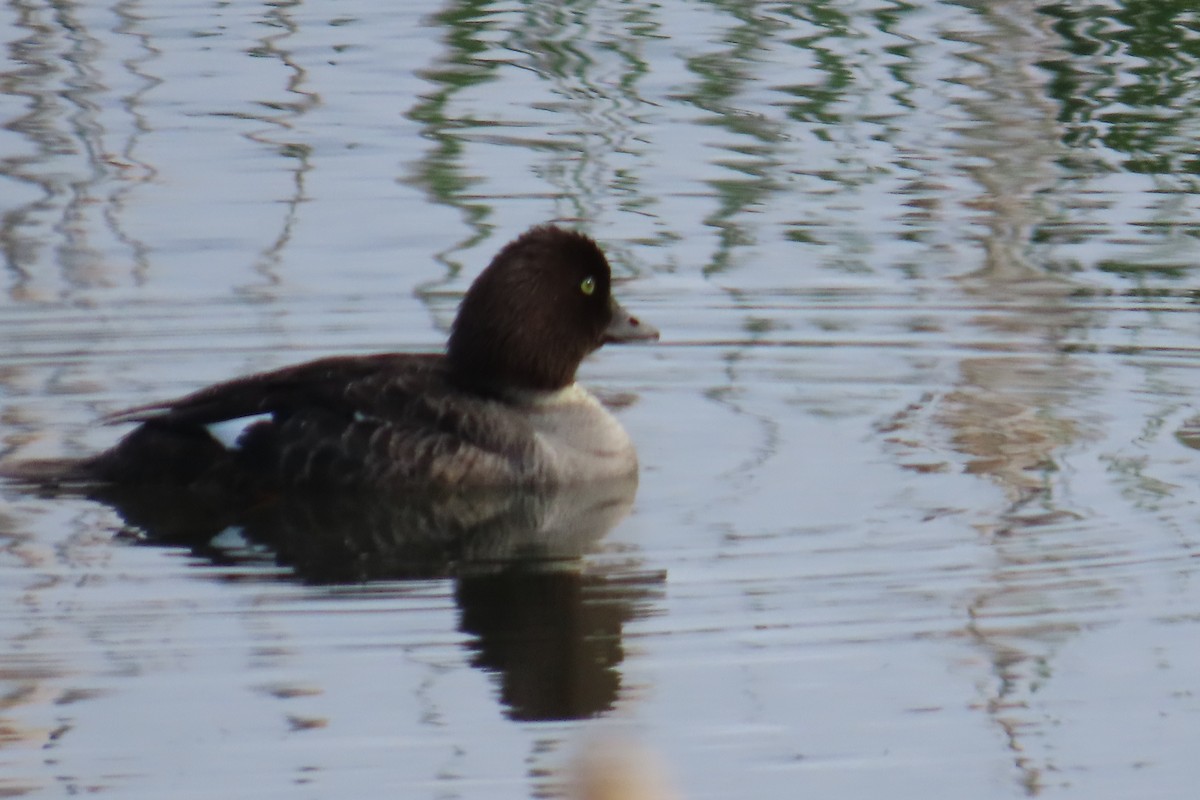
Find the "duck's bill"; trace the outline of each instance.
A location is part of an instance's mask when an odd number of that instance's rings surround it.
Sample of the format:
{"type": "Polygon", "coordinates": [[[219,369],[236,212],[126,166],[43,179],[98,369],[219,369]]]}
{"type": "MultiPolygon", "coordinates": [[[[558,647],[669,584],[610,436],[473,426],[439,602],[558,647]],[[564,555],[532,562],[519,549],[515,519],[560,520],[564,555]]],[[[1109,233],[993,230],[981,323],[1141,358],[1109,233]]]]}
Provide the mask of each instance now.
{"type": "Polygon", "coordinates": [[[641,341],[655,341],[659,339],[660,333],[654,326],[644,323],[624,309],[615,299],[611,299],[610,304],[612,312],[612,319],[604,334],[604,342],[609,343],[617,343],[641,341]]]}

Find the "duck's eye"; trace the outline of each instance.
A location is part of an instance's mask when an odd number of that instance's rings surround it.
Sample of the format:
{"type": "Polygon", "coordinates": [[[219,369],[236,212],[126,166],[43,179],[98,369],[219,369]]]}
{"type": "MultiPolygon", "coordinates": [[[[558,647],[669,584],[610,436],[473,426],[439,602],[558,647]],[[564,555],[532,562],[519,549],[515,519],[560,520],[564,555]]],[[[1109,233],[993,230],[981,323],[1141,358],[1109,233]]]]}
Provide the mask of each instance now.
{"type": "Polygon", "coordinates": [[[594,277],[588,276],[581,281],[580,288],[583,294],[590,297],[595,291],[596,285],[594,277]]]}

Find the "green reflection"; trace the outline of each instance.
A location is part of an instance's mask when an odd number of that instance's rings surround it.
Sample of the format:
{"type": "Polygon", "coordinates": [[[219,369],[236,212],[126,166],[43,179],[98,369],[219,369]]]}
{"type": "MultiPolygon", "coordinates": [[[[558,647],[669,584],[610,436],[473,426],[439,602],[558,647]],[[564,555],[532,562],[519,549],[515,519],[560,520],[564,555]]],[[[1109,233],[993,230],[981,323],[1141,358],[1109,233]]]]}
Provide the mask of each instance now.
{"type": "Polygon", "coordinates": [[[729,20],[729,26],[710,38],[714,48],[687,58],[686,67],[698,80],[679,98],[710,114],[701,121],[725,130],[737,137],[737,144],[724,144],[729,155],[712,161],[729,171],[731,176],[705,181],[714,191],[718,206],[704,221],[720,231],[718,248],[705,272],[709,274],[727,270],[734,249],[753,241],[740,219],[745,213],[783,187],[775,177],[785,162],[778,147],[786,138],[780,125],[761,114],[747,113],[741,106],[739,96],[758,80],[757,70],[760,54],[769,51],[775,38],[789,30],[782,20],[759,13],[754,6],[730,0],[710,0],[709,4],[729,20]]]}
{"type": "Polygon", "coordinates": [[[1053,21],[1053,30],[1062,38],[1067,55],[1046,60],[1040,65],[1052,74],[1046,89],[1060,106],[1059,120],[1065,127],[1064,142],[1073,147],[1086,148],[1098,143],[1123,157],[1119,167],[1130,172],[1173,176],[1194,175],[1200,167],[1196,152],[1194,134],[1200,91],[1200,71],[1196,70],[1200,51],[1195,3],[1190,0],[1130,0],[1116,5],[1050,3],[1039,10],[1053,21]]]}
{"type": "Polygon", "coordinates": [[[647,40],[658,36],[657,9],[631,8],[587,0],[580,2],[528,4],[507,45],[525,57],[524,64],[545,82],[546,101],[531,103],[533,112],[553,112],[558,120],[530,143],[541,159],[533,168],[537,176],[553,185],[558,216],[596,225],[614,200],[622,210],[646,210],[653,202],[641,189],[638,165],[645,148],[637,133],[644,123],[638,116],[645,104],[636,87],[649,68],[641,50],[647,40]]]}
{"type": "Polygon", "coordinates": [[[827,46],[827,39],[844,40],[849,36],[850,19],[845,14],[829,2],[800,3],[789,10],[797,21],[808,22],[814,31],[791,39],[791,44],[809,51],[816,61],[822,81],[792,84],[782,88],[794,97],[788,115],[801,122],[814,122],[827,125],[839,123],[840,117],[833,107],[842,99],[853,83],[853,70],[851,65],[838,49],[827,46]]]}
{"type": "Polygon", "coordinates": [[[420,72],[421,76],[433,84],[434,89],[420,97],[406,116],[423,125],[424,136],[435,144],[409,175],[410,181],[425,188],[433,200],[462,210],[472,225],[476,224],[488,215],[489,209],[485,203],[466,201],[464,197],[480,179],[463,173],[461,162],[464,144],[454,132],[459,128],[482,124],[478,121],[455,117],[447,111],[458,93],[475,85],[494,80],[498,64],[480,57],[490,48],[483,38],[492,27],[489,18],[493,3],[489,0],[467,0],[452,4],[431,19],[444,31],[445,54],[436,64],[420,72]]]}

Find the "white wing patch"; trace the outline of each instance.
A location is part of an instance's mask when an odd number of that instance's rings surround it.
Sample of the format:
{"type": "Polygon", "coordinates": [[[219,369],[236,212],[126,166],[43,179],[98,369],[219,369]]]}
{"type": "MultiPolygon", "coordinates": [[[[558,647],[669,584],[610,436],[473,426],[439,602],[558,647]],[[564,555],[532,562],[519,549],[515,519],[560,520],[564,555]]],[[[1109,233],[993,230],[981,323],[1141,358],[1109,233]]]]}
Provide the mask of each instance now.
{"type": "Polygon", "coordinates": [[[222,530],[210,540],[210,545],[223,550],[234,550],[245,549],[250,545],[245,536],[244,529],[240,526],[229,526],[222,530]]]}
{"type": "Polygon", "coordinates": [[[240,446],[240,439],[247,429],[258,422],[272,420],[272,413],[263,413],[209,424],[204,427],[214,439],[228,450],[237,450],[240,446]]]}
{"type": "Polygon", "coordinates": [[[225,528],[213,537],[210,541],[210,545],[226,553],[244,556],[265,555],[273,552],[267,546],[254,542],[247,538],[245,529],[241,526],[234,525],[225,528]]]}

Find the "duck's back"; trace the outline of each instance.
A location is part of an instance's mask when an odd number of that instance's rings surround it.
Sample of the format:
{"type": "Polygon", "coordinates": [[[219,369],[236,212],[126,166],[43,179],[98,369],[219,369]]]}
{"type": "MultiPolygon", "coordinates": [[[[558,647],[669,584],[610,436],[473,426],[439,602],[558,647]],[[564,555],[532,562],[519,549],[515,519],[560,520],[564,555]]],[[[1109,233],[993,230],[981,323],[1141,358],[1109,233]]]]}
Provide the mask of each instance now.
{"type": "Polygon", "coordinates": [[[174,401],[136,408],[113,416],[109,421],[141,424],[112,449],[76,465],[73,477],[106,483],[177,484],[331,488],[355,486],[395,487],[534,484],[542,481],[535,434],[527,419],[508,404],[452,384],[442,355],[383,354],[325,359],[221,383],[174,401]]]}

